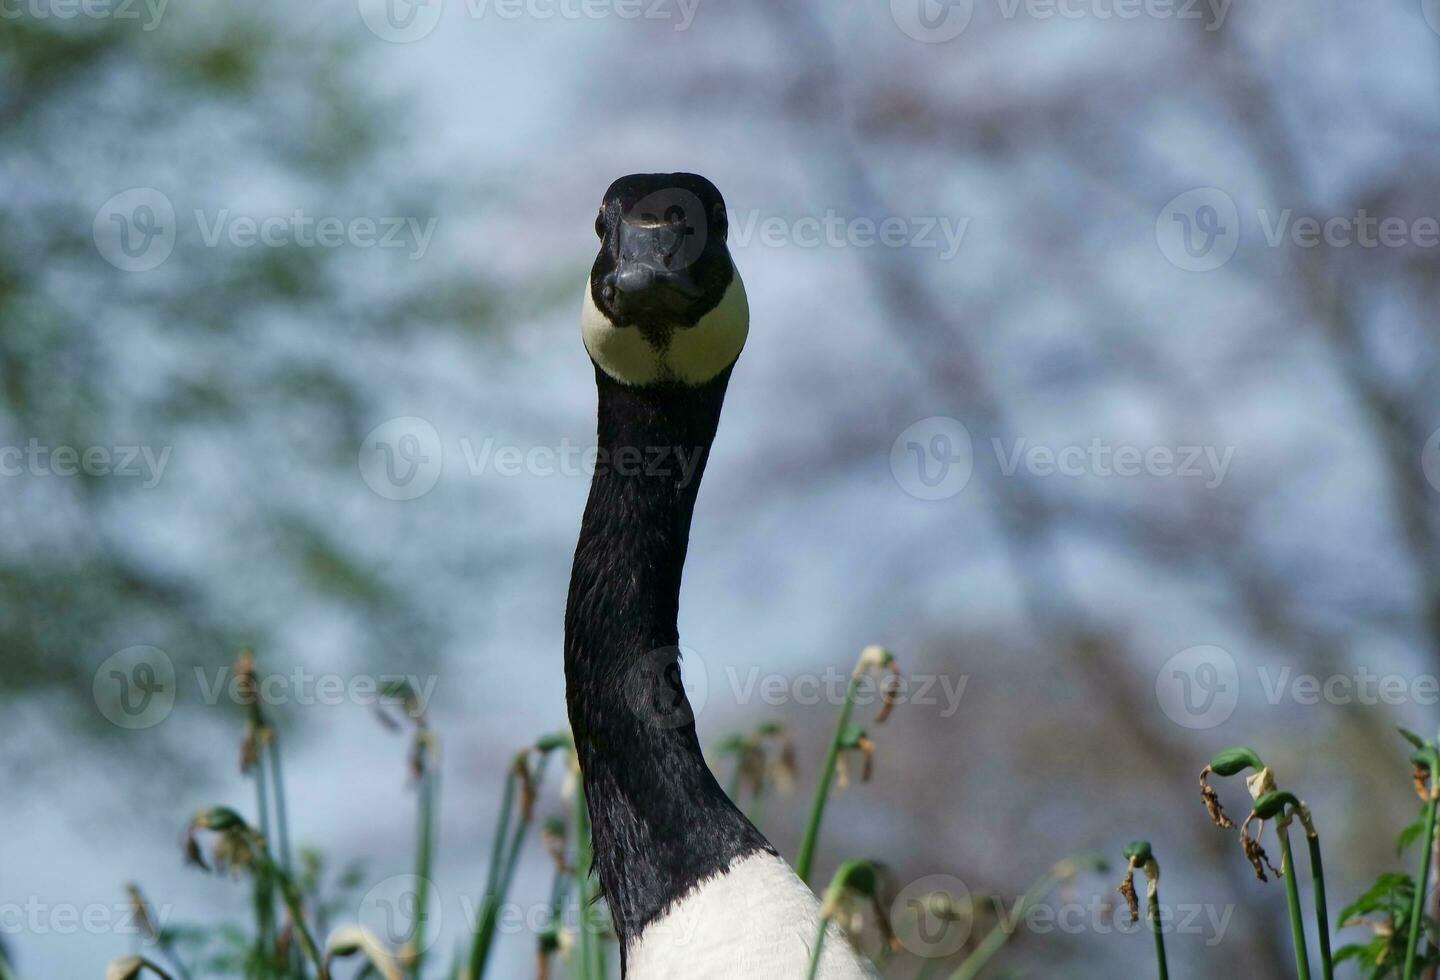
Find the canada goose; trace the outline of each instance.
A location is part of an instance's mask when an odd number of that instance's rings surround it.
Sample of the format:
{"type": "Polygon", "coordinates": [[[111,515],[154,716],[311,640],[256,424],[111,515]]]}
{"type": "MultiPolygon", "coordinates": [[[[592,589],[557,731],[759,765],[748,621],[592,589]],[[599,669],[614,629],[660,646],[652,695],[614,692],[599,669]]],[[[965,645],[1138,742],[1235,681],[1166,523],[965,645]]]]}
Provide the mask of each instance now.
{"type": "MultiPolygon", "coordinates": [[[[565,658],[568,709],[592,826],[594,865],[620,941],[623,971],[630,980],[803,979],[818,923],[819,901],[721,789],[704,760],[689,702],[679,680],[677,610],[692,513],[732,369],[747,337],[749,316],[744,286],[727,249],[727,214],[720,192],[701,175],[634,174],[614,181],[604,196],[595,227],[601,243],[583,299],[582,332],[598,387],[598,446],[600,450],[577,545],[566,609],[565,658]]],[[[827,980],[867,980],[875,975],[835,927],[824,946],[819,975],[827,980]]]]}

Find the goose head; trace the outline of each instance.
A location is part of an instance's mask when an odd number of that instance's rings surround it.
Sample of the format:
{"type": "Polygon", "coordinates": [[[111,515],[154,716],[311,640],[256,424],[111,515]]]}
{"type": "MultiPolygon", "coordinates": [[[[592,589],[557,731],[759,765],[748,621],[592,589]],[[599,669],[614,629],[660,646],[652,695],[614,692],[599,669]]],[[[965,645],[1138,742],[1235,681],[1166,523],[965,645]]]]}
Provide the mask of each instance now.
{"type": "Polygon", "coordinates": [[[623,385],[640,387],[660,384],[703,385],[735,363],[748,333],[748,307],[744,287],[726,245],[728,226],[724,200],[710,180],[692,173],[667,174],[632,174],[615,180],[606,191],[594,226],[601,243],[585,292],[581,318],[583,339],[590,357],[604,374],[623,385]]]}

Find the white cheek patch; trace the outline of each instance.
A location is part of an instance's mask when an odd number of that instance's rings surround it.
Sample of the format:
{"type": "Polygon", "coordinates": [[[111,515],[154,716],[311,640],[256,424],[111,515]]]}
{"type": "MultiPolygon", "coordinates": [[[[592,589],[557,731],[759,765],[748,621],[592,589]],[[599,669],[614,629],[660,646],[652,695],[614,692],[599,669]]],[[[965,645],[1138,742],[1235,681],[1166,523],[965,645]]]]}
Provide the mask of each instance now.
{"type": "Polygon", "coordinates": [[[605,373],[619,382],[630,385],[643,385],[670,380],[696,386],[710,380],[735,361],[743,348],[748,332],[748,303],[743,283],[737,269],[721,301],[693,326],[676,328],[669,333],[669,342],[663,348],[654,346],[636,326],[616,326],[595,306],[589,284],[585,288],[581,318],[582,335],[587,351],[605,373]]]}

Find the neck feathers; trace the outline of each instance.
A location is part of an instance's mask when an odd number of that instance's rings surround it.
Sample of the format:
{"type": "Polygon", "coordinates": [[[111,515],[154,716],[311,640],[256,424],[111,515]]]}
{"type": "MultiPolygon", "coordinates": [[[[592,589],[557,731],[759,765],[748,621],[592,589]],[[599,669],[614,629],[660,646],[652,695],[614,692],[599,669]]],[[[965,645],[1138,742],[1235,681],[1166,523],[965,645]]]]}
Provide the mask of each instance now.
{"type": "Polygon", "coordinates": [[[596,867],[622,946],[703,879],[726,870],[736,858],[771,847],[725,795],[704,761],[689,704],[679,680],[677,617],[679,592],[695,499],[716,429],[730,371],[696,388],[675,384],[627,388],[598,370],[600,451],[575,557],[566,611],[565,654],[568,706],[591,817],[596,867]]]}

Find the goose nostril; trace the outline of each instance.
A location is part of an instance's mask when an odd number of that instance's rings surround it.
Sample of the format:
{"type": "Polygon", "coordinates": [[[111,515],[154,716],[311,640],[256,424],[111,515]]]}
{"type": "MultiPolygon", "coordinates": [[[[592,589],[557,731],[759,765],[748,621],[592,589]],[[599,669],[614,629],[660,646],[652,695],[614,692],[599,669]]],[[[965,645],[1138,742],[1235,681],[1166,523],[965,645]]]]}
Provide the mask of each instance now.
{"type": "Polygon", "coordinates": [[[655,277],[655,271],[648,266],[636,263],[627,265],[616,274],[615,285],[623,293],[632,293],[644,290],[653,284],[655,277]]]}

